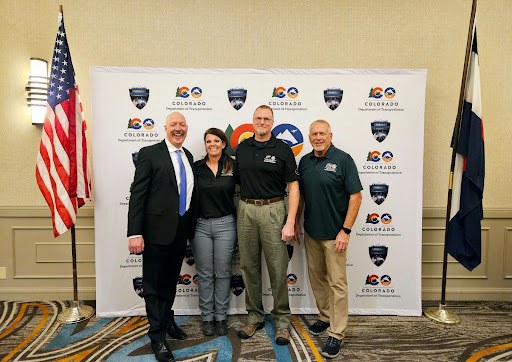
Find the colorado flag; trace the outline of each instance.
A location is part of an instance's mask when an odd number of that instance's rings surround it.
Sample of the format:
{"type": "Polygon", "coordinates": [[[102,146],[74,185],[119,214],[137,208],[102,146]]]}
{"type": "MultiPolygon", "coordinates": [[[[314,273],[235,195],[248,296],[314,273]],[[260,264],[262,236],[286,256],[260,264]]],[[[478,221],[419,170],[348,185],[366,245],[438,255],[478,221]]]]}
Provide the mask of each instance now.
{"type": "Polygon", "coordinates": [[[484,186],[485,167],[483,125],[482,120],[479,67],[477,47],[476,27],[474,27],[471,54],[469,62],[463,109],[457,143],[451,142],[456,145],[456,156],[453,179],[452,204],[447,239],[447,250],[449,254],[470,271],[481,263],[481,221],[483,217],[483,211],[482,202],[484,186]]]}

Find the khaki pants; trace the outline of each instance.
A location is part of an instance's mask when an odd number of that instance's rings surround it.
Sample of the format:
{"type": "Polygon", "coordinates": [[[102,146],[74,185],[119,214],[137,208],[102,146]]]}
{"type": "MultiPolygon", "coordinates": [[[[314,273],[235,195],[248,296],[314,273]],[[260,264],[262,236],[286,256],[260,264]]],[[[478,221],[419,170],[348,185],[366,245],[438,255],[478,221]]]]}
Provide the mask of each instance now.
{"type": "Polygon", "coordinates": [[[306,232],[305,237],[305,242],[308,264],[309,279],[319,312],[319,319],[330,324],[328,334],[338,339],[344,339],[348,318],[348,289],[346,273],[346,251],[336,252],[335,249],[334,240],[318,240],[311,238],[306,232]]]}
{"type": "Polygon", "coordinates": [[[261,206],[252,205],[240,200],[238,207],[237,223],[238,241],[240,257],[240,266],[246,294],[246,308],[248,312],[248,323],[255,324],[264,321],[264,311],[262,301],[261,250],[264,253],[271,285],[274,303],[272,314],[276,328],[289,328],[291,315],[289,306],[287,277],[288,255],[286,245],[281,239],[281,232],[286,219],[286,209],[283,201],[261,206]]]}

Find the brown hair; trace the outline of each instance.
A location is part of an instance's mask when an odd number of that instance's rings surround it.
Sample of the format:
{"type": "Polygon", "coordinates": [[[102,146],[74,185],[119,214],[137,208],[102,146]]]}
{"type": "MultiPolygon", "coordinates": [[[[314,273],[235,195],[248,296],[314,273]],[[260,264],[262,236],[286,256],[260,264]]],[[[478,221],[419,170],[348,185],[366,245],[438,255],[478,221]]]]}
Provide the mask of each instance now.
{"type": "MultiPolygon", "coordinates": [[[[233,170],[233,160],[226,152],[228,145],[228,141],[226,136],[224,132],[217,128],[210,128],[205,131],[203,139],[206,141],[206,136],[209,134],[213,135],[221,139],[221,140],[226,146],[222,151],[220,159],[222,163],[223,167],[223,173],[227,173],[233,170]]],[[[208,154],[206,154],[203,160],[208,160],[208,154]]]]}
{"type": "Polygon", "coordinates": [[[274,116],[274,114],[272,108],[267,105],[262,105],[258,106],[255,110],[253,114],[254,115],[258,109],[266,109],[270,111],[272,115],[273,118],[274,116]]]}

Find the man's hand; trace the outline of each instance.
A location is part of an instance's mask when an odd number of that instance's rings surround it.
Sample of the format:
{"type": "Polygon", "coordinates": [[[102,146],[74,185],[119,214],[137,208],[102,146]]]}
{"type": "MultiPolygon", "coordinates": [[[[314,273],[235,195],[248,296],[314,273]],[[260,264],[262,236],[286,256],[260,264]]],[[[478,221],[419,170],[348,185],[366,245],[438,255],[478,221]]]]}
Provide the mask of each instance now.
{"type": "Polygon", "coordinates": [[[284,226],[282,230],[282,235],[281,239],[284,241],[288,241],[293,239],[295,235],[295,226],[293,222],[292,223],[288,223],[288,221],[284,226]]]}
{"type": "Polygon", "coordinates": [[[345,251],[349,248],[348,247],[350,236],[347,234],[342,230],[337,234],[335,242],[335,248],[336,252],[340,252],[345,251]]]}
{"type": "Polygon", "coordinates": [[[128,248],[130,252],[130,253],[139,254],[143,252],[144,248],[144,240],[142,236],[138,236],[138,237],[129,238],[128,241],[128,248]]]}

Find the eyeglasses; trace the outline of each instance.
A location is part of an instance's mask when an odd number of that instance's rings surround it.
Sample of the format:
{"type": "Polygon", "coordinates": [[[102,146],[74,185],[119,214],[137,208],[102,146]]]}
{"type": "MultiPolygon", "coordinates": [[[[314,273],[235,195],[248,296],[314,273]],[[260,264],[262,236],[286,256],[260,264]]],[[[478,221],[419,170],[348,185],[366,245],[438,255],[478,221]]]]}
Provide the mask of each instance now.
{"type": "Polygon", "coordinates": [[[257,117],[253,118],[253,122],[258,123],[264,122],[265,123],[269,123],[273,122],[273,119],[265,117],[258,117],[256,118],[257,117]]]}

